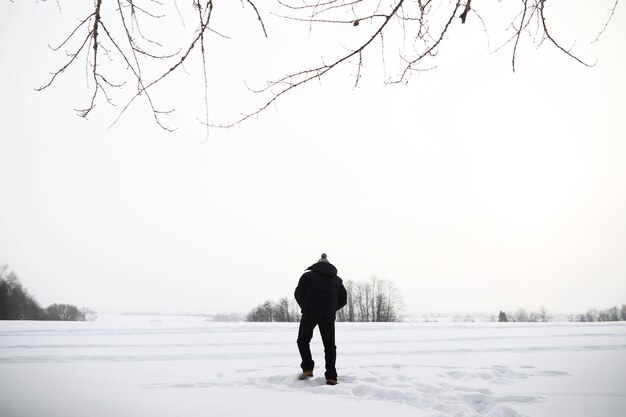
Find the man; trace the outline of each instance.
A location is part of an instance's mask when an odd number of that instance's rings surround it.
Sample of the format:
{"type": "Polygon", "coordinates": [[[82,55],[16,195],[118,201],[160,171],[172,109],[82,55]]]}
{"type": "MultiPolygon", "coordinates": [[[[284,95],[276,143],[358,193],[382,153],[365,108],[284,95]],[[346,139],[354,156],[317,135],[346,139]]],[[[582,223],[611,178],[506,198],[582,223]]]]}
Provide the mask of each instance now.
{"type": "Polygon", "coordinates": [[[295,298],[302,311],[298,335],[297,344],[302,360],[301,364],[302,372],[298,379],[303,380],[313,376],[314,363],[310,348],[310,342],[312,338],[314,328],[318,325],[323,342],[325,354],[325,378],[328,385],[337,385],[335,333],[335,318],[336,312],[347,304],[347,293],[341,279],[337,275],[337,269],[327,260],[327,256],[324,252],[318,262],[309,267],[300,279],[295,292],[295,298]]]}

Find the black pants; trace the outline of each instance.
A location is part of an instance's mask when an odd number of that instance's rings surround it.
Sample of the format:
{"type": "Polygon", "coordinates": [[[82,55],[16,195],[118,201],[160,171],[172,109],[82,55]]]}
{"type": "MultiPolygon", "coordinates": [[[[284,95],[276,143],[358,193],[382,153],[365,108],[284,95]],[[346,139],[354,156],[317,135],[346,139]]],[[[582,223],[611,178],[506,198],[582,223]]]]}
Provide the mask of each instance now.
{"type": "Polygon", "coordinates": [[[314,328],[318,326],[322,338],[325,354],[325,377],[328,379],[337,379],[337,374],[335,366],[336,360],[335,331],[335,323],[334,318],[329,318],[312,314],[303,313],[300,322],[297,343],[302,360],[301,365],[302,370],[314,370],[314,363],[309,345],[313,335],[314,328]]]}

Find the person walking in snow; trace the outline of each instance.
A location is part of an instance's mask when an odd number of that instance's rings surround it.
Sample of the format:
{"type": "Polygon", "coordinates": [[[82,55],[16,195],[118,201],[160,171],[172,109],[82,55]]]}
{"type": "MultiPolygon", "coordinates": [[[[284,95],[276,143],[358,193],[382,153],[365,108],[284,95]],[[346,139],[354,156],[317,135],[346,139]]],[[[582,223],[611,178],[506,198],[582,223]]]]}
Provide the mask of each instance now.
{"type": "Polygon", "coordinates": [[[314,328],[318,326],[322,338],[325,355],[325,378],[328,385],[337,385],[335,333],[335,313],[347,304],[347,293],[342,281],[337,275],[337,268],[329,262],[324,252],[318,262],[309,267],[300,279],[295,290],[295,298],[302,311],[298,334],[297,344],[302,361],[301,366],[302,372],[299,376],[300,381],[313,376],[314,363],[309,345],[313,335],[314,328]]]}

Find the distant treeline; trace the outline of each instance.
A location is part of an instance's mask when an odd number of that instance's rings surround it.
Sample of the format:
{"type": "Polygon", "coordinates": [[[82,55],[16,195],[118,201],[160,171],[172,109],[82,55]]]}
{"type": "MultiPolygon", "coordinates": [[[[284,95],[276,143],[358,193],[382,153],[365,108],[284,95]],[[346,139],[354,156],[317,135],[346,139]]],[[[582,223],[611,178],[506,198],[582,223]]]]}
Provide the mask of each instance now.
{"type": "Polygon", "coordinates": [[[548,312],[544,306],[540,306],[538,310],[539,311],[527,313],[525,309],[521,308],[516,311],[512,313],[507,313],[500,311],[497,321],[502,322],[547,322],[552,320],[552,316],[548,312]]]}
{"type": "MultiPolygon", "coordinates": [[[[392,322],[399,321],[403,307],[402,297],[393,283],[373,276],[370,280],[356,282],[348,280],[344,283],[347,293],[347,305],[337,312],[337,321],[348,322],[392,322]]],[[[246,320],[250,322],[296,322],[300,320],[301,315],[298,307],[294,300],[285,297],[275,301],[268,300],[256,307],[247,314],[246,320]]]]}
{"type": "Polygon", "coordinates": [[[208,316],[208,320],[215,322],[242,322],[246,320],[246,315],[241,313],[220,313],[218,314],[212,314],[208,316]]]}
{"type": "Polygon", "coordinates": [[[78,321],[93,320],[96,318],[95,313],[87,309],[80,309],[73,305],[65,304],[53,304],[43,309],[32,295],[28,293],[27,289],[22,286],[17,276],[13,271],[8,272],[8,266],[0,267],[0,320],[43,320],[66,321],[78,321]]]}
{"type": "MultiPolygon", "coordinates": [[[[566,320],[573,322],[601,322],[626,321],[626,303],[620,307],[615,306],[603,310],[591,309],[585,313],[568,315],[566,320]]],[[[553,321],[553,316],[548,313],[545,307],[541,306],[537,312],[533,312],[527,313],[522,307],[513,313],[507,313],[500,311],[497,321],[502,322],[544,322],[553,321]]]]}
{"type": "Polygon", "coordinates": [[[584,313],[571,316],[571,321],[584,322],[596,322],[619,321],[626,321],[626,304],[623,304],[620,309],[616,306],[607,309],[601,310],[591,309],[584,313]]]}
{"type": "Polygon", "coordinates": [[[267,300],[250,311],[246,317],[246,321],[251,322],[299,322],[301,315],[299,309],[295,301],[285,297],[275,301],[267,300]]]}

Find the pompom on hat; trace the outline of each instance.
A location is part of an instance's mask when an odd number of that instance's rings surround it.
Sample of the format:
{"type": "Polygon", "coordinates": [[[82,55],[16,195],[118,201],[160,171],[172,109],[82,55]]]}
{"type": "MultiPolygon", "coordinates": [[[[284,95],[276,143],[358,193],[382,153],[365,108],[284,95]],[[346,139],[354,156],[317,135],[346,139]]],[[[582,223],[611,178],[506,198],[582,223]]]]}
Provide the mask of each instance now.
{"type": "Polygon", "coordinates": [[[330,262],[328,261],[326,253],[322,253],[321,256],[321,257],[318,262],[319,263],[326,263],[330,262]]]}

